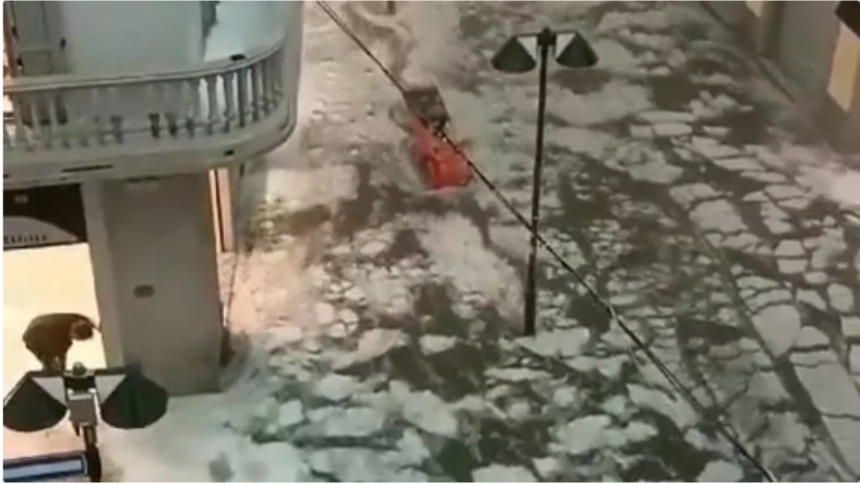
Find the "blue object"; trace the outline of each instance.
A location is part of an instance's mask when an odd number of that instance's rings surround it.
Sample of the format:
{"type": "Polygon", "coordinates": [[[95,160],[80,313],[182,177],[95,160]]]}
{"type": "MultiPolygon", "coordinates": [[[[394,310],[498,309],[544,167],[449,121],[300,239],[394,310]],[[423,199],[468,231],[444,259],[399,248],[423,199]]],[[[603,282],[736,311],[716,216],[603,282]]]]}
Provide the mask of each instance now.
{"type": "Polygon", "coordinates": [[[88,476],[88,465],[84,451],[76,451],[64,453],[49,454],[36,457],[32,457],[4,460],[3,467],[3,481],[8,482],[23,482],[46,481],[88,476]]]}

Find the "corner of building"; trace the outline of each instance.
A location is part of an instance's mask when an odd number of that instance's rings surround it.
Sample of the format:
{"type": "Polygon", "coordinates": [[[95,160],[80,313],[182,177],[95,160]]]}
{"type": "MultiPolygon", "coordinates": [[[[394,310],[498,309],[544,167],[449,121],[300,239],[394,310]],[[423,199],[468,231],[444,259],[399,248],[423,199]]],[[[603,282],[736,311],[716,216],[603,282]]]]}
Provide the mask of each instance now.
{"type": "Polygon", "coordinates": [[[705,7],[731,29],[743,46],[752,49],[768,61],[761,64],[765,68],[774,65],[783,75],[775,76],[787,80],[789,85],[780,86],[794,99],[800,109],[807,111],[816,123],[823,136],[838,150],[849,151],[860,149],[860,55],[860,3],[855,0],[842,1],[800,2],[746,0],[729,2],[711,1],[704,2],[705,7]],[[792,35],[800,32],[799,21],[803,26],[801,35],[792,35]]]}

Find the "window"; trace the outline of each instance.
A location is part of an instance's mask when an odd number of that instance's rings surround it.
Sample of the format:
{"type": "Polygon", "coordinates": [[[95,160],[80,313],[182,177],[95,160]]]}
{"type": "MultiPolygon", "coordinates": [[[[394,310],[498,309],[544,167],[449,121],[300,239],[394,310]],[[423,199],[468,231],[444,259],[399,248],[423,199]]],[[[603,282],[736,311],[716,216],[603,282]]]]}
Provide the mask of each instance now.
{"type": "Polygon", "coordinates": [[[836,14],[847,27],[859,37],[860,37],[860,0],[848,0],[844,1],[841,1],[837,7],[836,14]]]}

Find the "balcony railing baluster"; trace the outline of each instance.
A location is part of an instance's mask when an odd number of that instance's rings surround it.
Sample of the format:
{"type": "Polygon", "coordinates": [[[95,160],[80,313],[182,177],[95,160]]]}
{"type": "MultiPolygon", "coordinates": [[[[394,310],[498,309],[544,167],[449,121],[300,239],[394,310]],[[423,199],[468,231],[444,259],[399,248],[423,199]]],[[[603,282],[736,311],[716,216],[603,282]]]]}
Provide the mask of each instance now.
{"type": "Polygon", "coordinates": [[[123,144],[124,140],[123,125],[123,118],[120,116],[114,115],[109,116],[110,124],[110,128],[111,134],[115,143],[119,144],[123,144]]]}
{"type": "Polygon", "coordinates": [[[236,117],[235,83],[235,73],[232,71],[227,71],[222,76],[222,80],[224,88],[224,94],[225,106],[223,132],[226,133],[232,129],[232,124],[236,117]]]}
{"type": "Polygon", "coordinates": [[[215,127],[218,122],[219,116],[219,112],[217,94],[217,83],[219,82],[219,78],[215,75],[209,75],[205,79],[207,90],[208,114],[207,125],[207,134],[211,136],[215,131],[215,127]]]}
{"type": "Polygon", "coordinates": [[[70,148],[67,137],[66,122],[67,120],[61,103],[63,98],[62,94],[62,90],[48,92],[46,103],[47,105],[49,130],[47,130],[47,138],[56,137],[61,147],[65,149],[70,148]]]}
{"type": "Polygon", "coordinates": [[[167,132],[171,139],[176,139],[178,134],[177,117],[177,112],[182,109],[184,97],[183,96],[183,82],[168,81],[162,85],[164,97],[164,102],[162,111],[167,132]]]}
{"type": "Polygon", "coordinates": [[[260,73],[260,64],[257,64],[250,66],[249,71],[251,90],[252,121],[257,122],[260,118],[261,96],[261,91],[260,86],[261,82],[260,73]]]}
{"type": "Polygon", "coordinates": [[[240,128],[244,128],[246,124],[246,117],[248,109],[248,77],[250,69],[248,68],[239,68],[236,73],[237,82],[238,104],[237,108],[238,121],[238,125],[240,128]]]}
{"type": "Polygon", "coordinates": [[[36,149],[37,144],[40,140],[44,145],[45,148],[50,149],[50,140],[42,135],[42,129],[39,117],[38,102],[38,94],[31,94],[23,98],[26,104],[26,111],[25,128],[30,135],[30,139],[28,145],[28,149],[32,150],[36,149]]]}
{"type": "MultiPolygon", "coordinates": [[[[9,102],[6,107],[3,137],[7,171],[24,163],[46,163],[50,166],[90,166],[104,156],[108,165],[121,164],[124,157],[135,158],[207,149],[207,145],[223,147],[225,153],[233,143],[249,144],[255,140],[247,135],[256,125],[269,140],[273,129],[283,129],[284,122],[295,118],[292,101],[285,98],[297,95],[296,76],[282,72],[283,52],[298,48],[285,38],[282,43],[255,55],[211,63],[195,71],[99,78],[86,78],[76,74],[13,78],[4,80],[4,93],[9,102]],[[287,90],[284,82],[291,83],[287,90]]],[[[69,178],[58,170],[58,177],[69,178]]],[[[20,176],[31,177],[22,170],[20,176]]],[[[6,182],[15,177],[14,170],[6,182]]],[[[31,175],[41,179],[46,175],[31,175]]],[[[40,173],[37,169],[26,173],[40,173]]]]}
{"type": "Polygon", "coordinates": [[[176,139],[179,134],[179,130],[177,121],[177,117],[176,113],[171,111],[166,113],[165,114],[168,132],[171,138],[176,139]]]}
{"type": "Polygon", "coordinates": [[[121,144],[123,139],[121,129],[123,125],[121,116],[115,114],[118,108],[118,86],[110,86],[105,89],[103,106],[101,105],[107,121],[106,130],[106,145],[114,144],[121,144]]]}
{"type": "MultiPolygon", "coordinates": [[[[71,137],[70,144],[76,142],[78,147],[84,148],[88,148],[90,144],[91,120],[95,116],[76,116],[72,113],[68,113],[68,108],[66,108],[68,117],[69,135],[71,137]]],[[[78,90],[73,90],[69,96],[74,104],[80,104],[84,98],[86,93],[78,90]]]]}
{"type": "Polygon", "coordinates": [[[272,66],[271,73],[273,96],[274,99],[280,98],[281,94],[281,87],[282,66],[279,56],[274,56],[270,60],[272,66]]]}
{"type": "Polygon", "coordinates": [[[49,150],[54,149],[56,137],[56,129],[51,116],[56,114],[51,112],[51,90],[44,93],[35,94],[31,103],[31,110],[34,106],[37,114],[31,118],[32,127],[38,127],[38,135],[41,139],[43,146],[49,150]]]}
{"type": "MultiPolygon", "coordinates": [[[[92,132],[94,135],[96,144],[103,147],[106,143],[106,129],[104,125],[104,121],[105,117],[102,105],[102,100],[106,98],[104,89],[96,88],[90,91],[89,95],[84,101],[88,104],[88,108],[85,113],[92,113],[89,117],[85,114],[82,116],[85,123],[88,118],[92,120],[92,132]]],[[[85,129],[83,136],[89,139],[89,131],[85,129]]]]}
{"type": "Polygon", "coordinates": [[[79,147],[84,148],[89,148],[91,141],[91,134],[93,131],[93,122],[89,119],[95,119],[95,117],[92,118],[80,117],[70,121],[69,125],[71,129],[71,132],[79,147]]]}
{"type": "Polygon", "coordinates": [[[10,100],[13,107],[12,114],[14,120],[16,143],[18,147],[27,149],[27,134],[23,120],[23,114],[26,107],[22,102],[23,96],[10,96],[10,100]]]}
{"type": "Polygon", "coordinates": [[[271,57],[270,61],[273,63],[272,72],[272,82],[275,98],[280,99],[283,93],[283,81],[285,72],[284,70],[283,55],[279,54],[271,57]]]}
{"type": "Polygon", "coordinates": [[[260,102],[260,105],[264,115],[268,115],[271,111],[271,107],[274,100],[269,59],[267,59],[260,63],[260,74],[262,90],[260,102]]]}
{"type": "Polygon", "coordinates": [[[161,112],[164,106],[163,84],[159,83],[155,83],[148,86],[146,90],[147,105],[155,110],[148,113],[148,125],[150,136],[155,140],[161,139],[161,112]]]}
{"type": "Polygon", "coordinates": [[[187,97],[182,98],[187,100],[187,105],[185,109],[186,116],[185,121],[186,131],[191,139],[196,136],[196,127],[198,120],[200,117],[200,83],[199,79],[190,79],[185,85],[187,97]]]}

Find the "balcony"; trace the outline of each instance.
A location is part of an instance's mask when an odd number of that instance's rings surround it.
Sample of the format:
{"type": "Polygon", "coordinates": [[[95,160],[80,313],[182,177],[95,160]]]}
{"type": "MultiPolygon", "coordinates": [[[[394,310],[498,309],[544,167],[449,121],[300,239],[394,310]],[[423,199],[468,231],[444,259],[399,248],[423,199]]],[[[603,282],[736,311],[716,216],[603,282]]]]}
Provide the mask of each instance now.
{"type": "Polygon", "coordinates": [[[296,122],[296,108],[301,51],[301,27],[287,33],[278,44],[252,53],[206,63],[200,68],[176,72],[96,78],[76,75],[25,77],[4,80],[4,188],[75,182],[98,178],[139,177],[205,170],[240,162],[274,149],[289,136],[296,122]]]}

